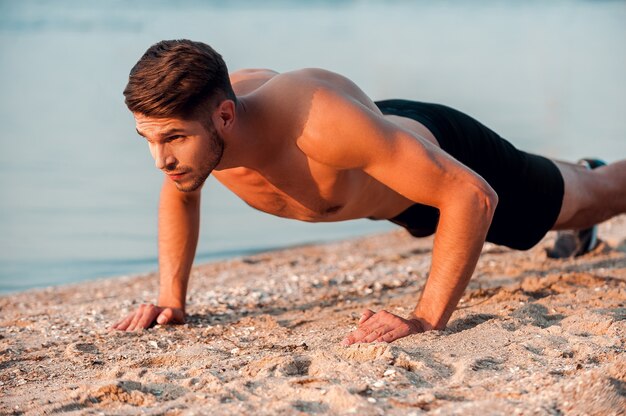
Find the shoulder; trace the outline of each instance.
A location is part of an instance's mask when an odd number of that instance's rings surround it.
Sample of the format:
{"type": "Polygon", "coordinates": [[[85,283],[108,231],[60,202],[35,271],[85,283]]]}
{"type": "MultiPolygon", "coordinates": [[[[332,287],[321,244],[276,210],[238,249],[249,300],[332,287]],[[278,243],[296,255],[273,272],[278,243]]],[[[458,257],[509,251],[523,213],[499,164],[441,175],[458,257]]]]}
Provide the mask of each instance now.
{"type": "Polygon", "coordinates": [[[238,71],[230,76],[232,80],[234,76],[236,81],[251,79],[262,79],[266,81],[272,81],[266,86],[279,87],[288,85],[298,91],[305,91],[322,89],[337,90],[355,90],[359,88],[348,78],[340,74],[327,70],[319,68],[305,68],[279,73],[275,71],[264,69],[251,69],[238,71]]]}
{"type": "Polygon", "coordinates": [[[397,130],[387,121],[374,103],[355,85],[349,79],[338,76],[339,84],[335,75],[331,75],[333,82],[320,84],[313,93],[304,130],[297,144],[302,151],[310,157],[321,163],[341,169],[363,168],[373,156],[373,152],[388,145],[390,136],[397,130]]]}
{"type": "Polygon", "coordinates": [[[324,124],[341,126],[336,124],[338,118],[349,117],[353,122],[355,117],[364,121],[373,116],[378,116],[382,115],[374,103],[354,82],[347,77],[331,71],[317,68],[308,68],[284,74],[285,82],[293,82],[303,84],[310,94],[310,106],[309,121],[311,125],[317,125],[324,124]]]}
{"type": "Polygon", "coordinates": [[[238,71],[233,77],[239,82],[233,86],[238,94],[247,93],[249,100],[258,104],[256,108],[261,108],[264,114],[278,117],[285,121],[290,120],[299,120],[303,127],[310,113],[314,112],[312,107],[323,107],[339,103],[343,97],[353,96],[357,87],[345,77],[327,70],[315,68],[307,68],[282,73],[266,70],[252,70],[238,71]]]}
{"type": "Polygon", "coordinates": [[[283,73],[281,77],[285,82],[293,82],[302,84],[304,86],[312,87],[317,91],[335,92],[353,94],[362,92],[354,82],[344,75],[328,70],[320,68],[305,68],[283,73]]]}
{"type": "Polygon", "coordinates": [[[306,98],[311,96],[313,91],[329,77],[328,71],[313,69],[304,69],[280,73],[270,69],[243,69],[230,73],[230,80],[236,95],[241,96],[248,95],[253,93],[257,96],[263,97],[264,100],[275,98],[280,100],[291,99],[306,98]]]}
{"type": "Polygon", "coordinates": [[[305,68],[281,73],[270,69],[241,69],[230,74],[230,79],[234,89],[241,95],[257,92],[266,91],[272,94],[278,93],[300,95],[309,95],[313,92],[338,92],[355,94],[362,93],[355,83],[345,76],[331,71],[319,68],[305,68]]]}

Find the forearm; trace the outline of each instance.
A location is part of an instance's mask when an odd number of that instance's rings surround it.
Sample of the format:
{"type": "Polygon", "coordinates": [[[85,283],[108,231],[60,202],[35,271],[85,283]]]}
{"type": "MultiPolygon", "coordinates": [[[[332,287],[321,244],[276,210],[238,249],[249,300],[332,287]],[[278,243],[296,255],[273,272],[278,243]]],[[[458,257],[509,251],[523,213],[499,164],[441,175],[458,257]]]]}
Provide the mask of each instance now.
{"type": "Polygon", "coordinates": [[[170,179],[166,178],[161,194],[158,225],[159,229],[158,240],[159,262],[160,285],[158,305],[184,309],[185,305],[187,288],[191,268],[195,254],[198,240],[200,213],[200,192],[182,195],[168,183],[170,179]]]}
{"type": "Polygon", "coordinates": [[[434,243],[431,270],[420,300],[414,312],[415,316],[419,318],[427,329],[444,329],[447,323],[463,294],[474,271],[491,222],[497,201],[495,194],[474,193],[464,198],[460,198],[450,204],[440,211],[440,219],[434,243]]]}

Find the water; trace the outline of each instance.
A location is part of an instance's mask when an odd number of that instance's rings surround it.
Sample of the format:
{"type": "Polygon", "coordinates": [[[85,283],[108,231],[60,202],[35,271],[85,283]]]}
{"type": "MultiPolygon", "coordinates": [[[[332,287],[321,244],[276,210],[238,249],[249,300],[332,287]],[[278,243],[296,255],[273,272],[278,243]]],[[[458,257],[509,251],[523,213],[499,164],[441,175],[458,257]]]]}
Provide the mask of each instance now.
{"type": "MultiPolygon", "coordinates": [[[[626,2],[499,2],[353,1],[194,2],[0,1],[0,291],[4,292],[108,276],[156,270],[156,208],[161,177],[154,168],[145,144],[137,136],[121,95],[130,68],[150,44],[162,39],[187,38],[208,42],[223,54],[231,70],[248,67],[265,67],[283,71],[310,66],[327,68],[350,77],[374,99],[397,97],[445,103],[470,113],[525,150],[570,160],[591,154],[612,161],[626,156],[626,2]]],[[[202,225],[197,261],[204,261],[294,244],[330,240],[391,229],[389,224],[364,220],[333,224],[307,224],[275,218],[252,210],[211,179],[203,192],[202,225]]]]}

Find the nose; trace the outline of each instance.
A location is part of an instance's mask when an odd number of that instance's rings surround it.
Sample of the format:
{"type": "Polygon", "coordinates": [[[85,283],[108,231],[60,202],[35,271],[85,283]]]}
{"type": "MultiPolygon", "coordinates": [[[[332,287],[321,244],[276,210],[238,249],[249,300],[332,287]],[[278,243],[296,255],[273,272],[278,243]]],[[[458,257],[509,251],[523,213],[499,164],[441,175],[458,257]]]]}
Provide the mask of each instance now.
{"type": "Polygon", "coordinates": [[[175,158],[170,154],[165,151],[164,146],[157,145],[154,149],[153,156],[155,161],[155,165],[157,169],[162,170],[166,168],[171,169],[175,164],[175,158]]]}

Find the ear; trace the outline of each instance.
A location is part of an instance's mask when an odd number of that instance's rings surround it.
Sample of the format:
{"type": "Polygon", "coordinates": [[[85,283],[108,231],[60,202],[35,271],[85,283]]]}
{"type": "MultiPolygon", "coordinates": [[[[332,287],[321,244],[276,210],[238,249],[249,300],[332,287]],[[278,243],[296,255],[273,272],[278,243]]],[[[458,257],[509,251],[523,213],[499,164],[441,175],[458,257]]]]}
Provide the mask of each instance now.
{"type": "Polygon", "coordinates": [[[234,123],[235,119],[235,103],[231,100],[226,99],[222,101],[213,112],[213,122],[215,127],[218,131],[229,130],[234,123]]]}

